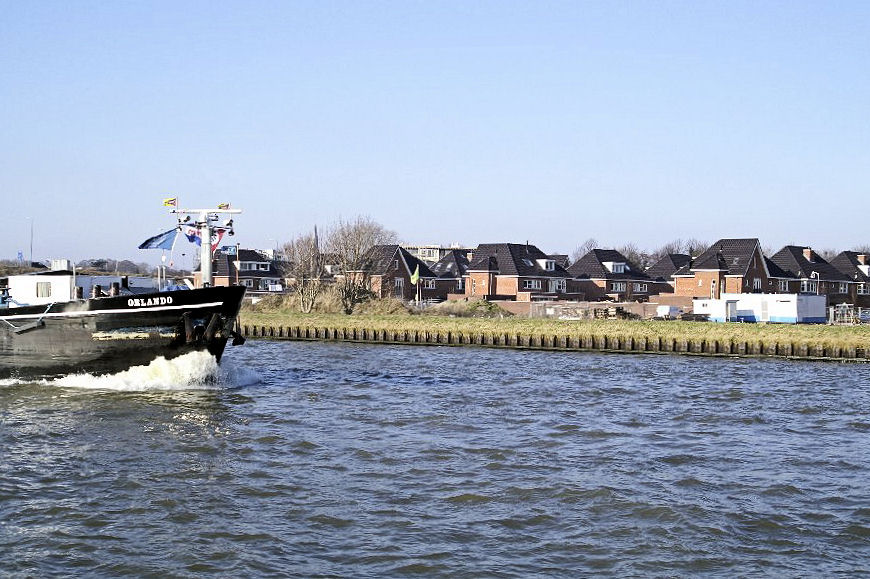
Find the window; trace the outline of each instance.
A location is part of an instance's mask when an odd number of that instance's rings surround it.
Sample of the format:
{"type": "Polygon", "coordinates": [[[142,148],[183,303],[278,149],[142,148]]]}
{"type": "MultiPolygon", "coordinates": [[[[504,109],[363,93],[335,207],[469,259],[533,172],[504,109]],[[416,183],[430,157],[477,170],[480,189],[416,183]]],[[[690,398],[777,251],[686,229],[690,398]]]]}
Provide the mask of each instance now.
{"type": "Polygon", "coordinates": [[[848,292],[848,284],[846,283],[839,283],[839,289],[838,293],[843,294],[847,294],[848,292]]]}
{"type": "Polygon", "coordinates": [[[51,282],[37,282],[36,287],[36,296],[42,298],[47,297],[51,297],[51,282]]]}
{"type": "Polygon", "coordinates": [[[762,288],[762,282],[761,278],[754,278],[753,281],[753,289],[756,290],[761,290],[762,288]]]}
{"type": "Polygon", "coordinates": [[[475,295],[476,293],[476,279],[473,278],[471,279],[472,283],[472,292],[471,290],[472,295],[475,295]]]}
{"type": "Polygon", "coordinates": [[[857,286],[857,293],[861,295],[868,295],[869,291],[868,290],[867,284],[863,283],[859,283],[857,286]]]}
{"type": "Polygon", "coordinates": [[[700,279],[698,279],[698,287],[702,287],[702,280],[700,279]]]}
{"type": "Polygon", "coordinates": [[[626,282],[612,282],[611,285],[611,291],[616,292],[625,292],[627,287],[626,282]]]}
{"type": "Polygon", "coordinates": [[[778,288],[780,292],[787,292],[789,291],[788,282],[787,280],[779,280],[778,284],[778,288]]]}
{"type": "Polygon", "coordinates": [[[523,289],[534,289],[541,290],[541,280],[531,279],[526,279],[523,283],[523,289]]]}
{"type": "Polygon", "coordinates": [[[254,280],[252,279],[242,279],[239,284],[249,288],[253,288],[254,284],[254,280]]]}
{"type": "Polygon", "coordinates": [[[648,290],[648,284],[644,283],[634,283],[633,286],[633,292],[638,293],[646,293],[648,290]]]}
{"type": "Polygon", "coordinates": [[[818,293],[819,287],[817,281],[807,280],[802,280],[801,283],[801,290],[800,288],[801,293],[818,293]]]}
{"type": "Polygon", "coordinates": [[[436,285],[435,284],[435,280],[433,279],[426,279],[424,280],[423,281],[423,288],[426,289],[435,289],[436,285]]]}
{"type": "Polygon", "coordinates": [[[456,290],[461,291],[463,291],[465,286],[464,282],[464,278],[461,278],[457,280],[456,285],[456,290]]]}
{"type": "Polygon", "coordinates": [[[258,266],[258,270],[263,271],[268,271],[269,269],[269,263],[259,263],[258,266]]]}
{"type": "Polygon", "coordinates": [[[394,260],[394,270],[398,270],[399,268],[399,262],[398,260],[394,260]]]}
{"type": "Polygon", "coordinates": [[[396,278],[395,277],[394,282],[396,288],[403,288],[404,284],[404,279],[402,278],[396,278]]]}
{"type": "Polygon", "coordinates": [[[564,293],[566,290],[566,279],[559,279],[555,280],[550,280],[550,292],[555,293],[560,292],[564,293]]]}

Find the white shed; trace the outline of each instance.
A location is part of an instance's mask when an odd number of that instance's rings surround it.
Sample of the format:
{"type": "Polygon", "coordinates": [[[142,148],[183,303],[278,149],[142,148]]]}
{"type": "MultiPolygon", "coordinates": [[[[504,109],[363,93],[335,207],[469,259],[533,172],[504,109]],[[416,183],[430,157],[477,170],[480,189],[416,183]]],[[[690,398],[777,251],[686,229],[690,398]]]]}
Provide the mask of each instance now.
{"type": "Polygon", "coordinates": [[[724,322],[728,321],[741,322],[806,323],[823,323],[827,321],[825,296],[797,294],[735,294],[723,293],[720,299],[693,299],[693,310],[695,314],[707,314],[711,321],[724,322]]]}

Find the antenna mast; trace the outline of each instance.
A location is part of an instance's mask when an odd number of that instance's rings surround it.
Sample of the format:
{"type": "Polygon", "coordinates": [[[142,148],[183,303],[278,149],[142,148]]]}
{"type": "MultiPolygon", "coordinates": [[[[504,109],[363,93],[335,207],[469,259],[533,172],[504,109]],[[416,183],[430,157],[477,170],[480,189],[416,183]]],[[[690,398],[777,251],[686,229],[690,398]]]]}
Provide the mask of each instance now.
{"type": "Polygon", "coordinates": [[[234,235],[232,218],[225,221],[222,225],[218,224],[221,214],[239,214],[243,212],[238,209],[182,209],[172,210],[171,213],[188,216],[184,220],[178,219],[179,226],[187,225],[196,227],[199,231],[201,243],[200,256],[201,282],[203,287],[209,287],[213,285],[212,259],[212,234],[215,229],[227,230],[230,235],[234,235]]]}

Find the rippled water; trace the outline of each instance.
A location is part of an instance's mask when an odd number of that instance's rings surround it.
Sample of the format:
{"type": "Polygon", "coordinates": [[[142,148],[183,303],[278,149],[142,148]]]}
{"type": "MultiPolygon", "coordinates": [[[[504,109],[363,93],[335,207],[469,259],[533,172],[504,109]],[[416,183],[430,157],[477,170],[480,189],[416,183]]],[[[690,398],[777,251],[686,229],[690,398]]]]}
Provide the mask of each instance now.
{"type": "Polygon", "coordinates": [[[217,379],[201,379],[215,371],[207,359],[189,359],[112,378],[70,377],[54,383],[0,383],[0,575],[179,576],[441,576],[445,577],[614,576],[852,576],[870,573],[870,399],[864,366],[679,357],[505,351],[483,349],[253,342],[230,350],[217,379]]]}

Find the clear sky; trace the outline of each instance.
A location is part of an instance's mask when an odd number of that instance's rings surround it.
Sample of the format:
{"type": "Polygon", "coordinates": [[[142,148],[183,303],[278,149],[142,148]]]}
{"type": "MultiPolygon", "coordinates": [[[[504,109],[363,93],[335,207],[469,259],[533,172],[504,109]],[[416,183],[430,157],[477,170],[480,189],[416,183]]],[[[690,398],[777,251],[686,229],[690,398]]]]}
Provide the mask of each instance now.
{"type": "Polygon", "coordinates": [[[676,238],[756,237],[775,250],[787,242],[841,250],[869,242],[867,201],[870,161],[870,2],[776,1],[585,2],[513,1],[105,2],[0,0],[0,187],[4,218],[0,233],[0,259],[29,252],[29,217],[34,219],[34,259],[107,257],[154,261],[155,253],[135,250],[140,241],[173,225],[160,200],[177,195],[185,206],[213,206],[226,200],[242,210],[235,240],[249,247],[269,247],[337,219],[369,215],[410,243],[532,242],[546,251],[569,253],[590,236],[607,246],[631,242],[650,249],[676,238]]]}

